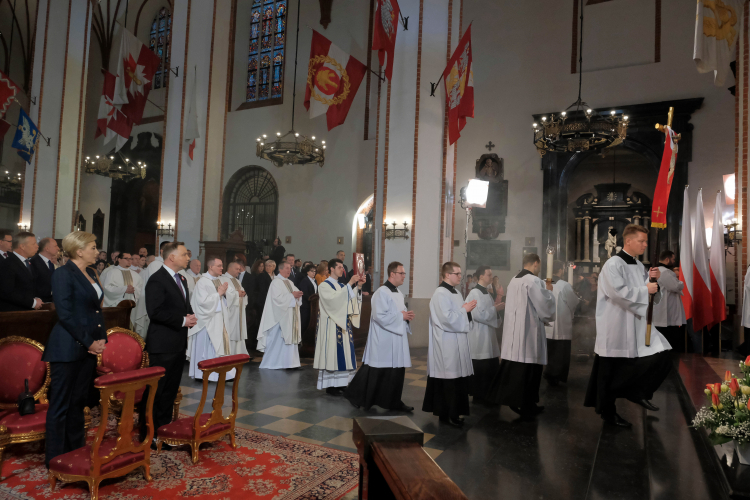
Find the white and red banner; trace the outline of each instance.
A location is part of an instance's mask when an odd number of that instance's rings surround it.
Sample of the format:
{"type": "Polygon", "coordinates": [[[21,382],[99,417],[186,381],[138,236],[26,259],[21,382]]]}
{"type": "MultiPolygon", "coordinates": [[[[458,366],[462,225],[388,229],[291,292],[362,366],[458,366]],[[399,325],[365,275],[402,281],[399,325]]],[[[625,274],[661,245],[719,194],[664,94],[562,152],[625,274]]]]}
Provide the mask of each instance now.
{"type": "Polygon", "coordinates": [[[14,84],[12,80],[1,71],[0,72],[0,119],[4,116],[15,96],[19,91],[18,87],[14,84]]]}
{"type": "Polygon", "coordinates": [[[393,65],[395,46],[400,9],[396,0],[378,0],[375,16],[375,29],[373,35],[373,41],[372,50],[378,50],[379,63],[381,67],[384,65],[386,53],[387,55],[387,64],[385,67],[385,77],[392,80],[393,65]]]}
{"type": "Polygon", "coordinates": [[[97,129],[95,138],[103,135],[105,144],[115,137],[117,137],[116,151],[120,149],[129,139],[132,128],[132,124],[121,110],[121,106],[113,103],[117,77],[111,73],[105,71],[104,81],[97,120],[97,129]]]}
{"type": "Polygon", "coordinates": [[[698,333],[703,327],[713,325],[713,315],[710,274],[708,259],[708,255],[702,196],[702,189],[698,194],[696,206],[696,226],[693,240],[693,253],[694,257],[693,274],[693,329],[698,333]]]}
{"type": "Polygon", "coordinates": [[[711,288],[713,319],[712,326],[726,319],[726,267],[724,243],[724,229],[722,217],[723,200],[724,196],[722,191],[718,191],[716,197],[716,203],[714,209],[713,225],[710,252],[709,265],[711,288]]]}
{"type": "Polygon", "coordinates": [[[460,136],[460,132],[465,126],[467,117],[474,118],[474,98],[472,64],[471,31],[471,25],[469,25],[447,65],[443,74],[446,96],[446,106],[448,110],[449,144],[454,144],[460,136]]]}
{"type": "Polygon", "coordinates": [[[327,126],[329,131],[339,125],[343,124],[366,71],[366,66],[345,52],[319,33],[313,29],[311,49],[305,98],[304,105],[310,114],[310,118],[314,118],[323,114],[327,115],[327,126]]]}
{"type": "Polygon", "coordinates": [[[664,125],[665,140],[662,158],[656,186],[652,204],[652,210],[651,227],[663,229],[667,227],[667,221],[666,214],[671,187],[674,176],[678,147],[674,132],[670,127],[664,125]]]}
{"type": "Polygon", "coordinates": [[[682,301],[686,319],[692,318],[693,314],[692,295],[693,297],[693,274],[694,262],[693,258],[692,227],[690,215],[688,192],[688,186],[685,186],[684,193],[682,224],[680,242],[680,253],[679,280],[684,283],[682,301]]]}
{"type": "Polygon", "coordinates": [[[133,124],[141,124],[144,110],[154,77],[160,62],[159,57],[131,33],[127,29],[123,31],[116,73],[117,79],[114,97],[114,103],[122,106],[121,109],[133,124]]]}

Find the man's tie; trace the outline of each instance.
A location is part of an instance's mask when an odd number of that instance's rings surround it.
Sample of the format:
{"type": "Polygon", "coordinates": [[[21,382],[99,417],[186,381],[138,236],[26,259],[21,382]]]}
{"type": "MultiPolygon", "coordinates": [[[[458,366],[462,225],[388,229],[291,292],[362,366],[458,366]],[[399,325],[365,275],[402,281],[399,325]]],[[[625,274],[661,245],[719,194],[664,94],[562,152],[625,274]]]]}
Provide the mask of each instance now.
{"type": "Polygon", "coordinates": [[[26,267],[29,272],[31,273],[30,259],[26,258],[24,262],[25,262],[26,267]]]}
{"type": "Polygon", "coordinates": [[[183,296],[183,299],[185,299],[185,292],[183,287],[182,286],[180,277],[178,273],[175,273],[174,276],[175,281],[183,296]]]}
{"type": "Polygon", "coordinates": [[[54,264],[53,264],[50,259],[48,262],[48,266],[51,272],[52,270],[52,273],[55,269],[54,264]]]}
{"type": "Polygon", "coordinates": [[[8,256],[6,252],[3,252],[3,257],[7,259],[8,256]]]}

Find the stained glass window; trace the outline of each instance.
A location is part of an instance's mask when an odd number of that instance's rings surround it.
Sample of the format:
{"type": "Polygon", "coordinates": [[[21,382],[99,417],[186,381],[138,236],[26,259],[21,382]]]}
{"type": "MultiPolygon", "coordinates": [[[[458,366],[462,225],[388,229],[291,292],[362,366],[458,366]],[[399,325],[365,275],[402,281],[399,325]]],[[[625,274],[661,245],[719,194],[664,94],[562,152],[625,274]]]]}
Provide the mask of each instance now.
{"type": "MultiPolygon", "coordinates": [[[[248,60],[248,69],[246,102],[259,102],[282,98],[287,14],[287,0],[253,0],[253,4],[250,18],[250,34],[248,60]]],[[[272,100],[269,104],[277,102],[272,100]]]]}
{"type": "Polygon", "coordinates": [[[169,74],[169,56],[171,40],[171,12],[164,6],[156,15],[152,23],[150,34],[150,43],[149,48],[160,57],[160,63],[155,75],[152,88],[156,89],[168,86],[169,74]]]}

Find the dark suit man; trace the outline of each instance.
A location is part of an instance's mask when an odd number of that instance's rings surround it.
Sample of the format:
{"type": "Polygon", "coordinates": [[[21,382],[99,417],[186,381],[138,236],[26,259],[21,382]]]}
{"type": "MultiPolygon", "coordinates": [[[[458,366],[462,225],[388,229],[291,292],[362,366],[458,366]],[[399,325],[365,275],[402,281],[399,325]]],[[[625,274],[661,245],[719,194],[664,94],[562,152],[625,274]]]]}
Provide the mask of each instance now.
{"type": "Polygon", "coordinates": [[[311,296],[317,293],[317,285],[314,283],[316,271],[316,266],[309,264],[304,267],[296,285],[299,290],[303,292],[302,303],[300,309],[300,319],[302,332],[305,332],[310,322],[311,310],[311,306],[309,300],[311,296]]]}
{"type": "MultiPolygon", "coordinates": [[[[352,276],[346,264],[343,264],[344,269],[344,273],[342,275],[338,280],[338,281],[342,286],[346,286],[349,282],[352,276]]],[[[343,262],[346,255],[343,250],[339,250],[335,257],[343,262]]]]}
{"type": "Polygon", "coordinates": [[[0,230],[0,262],[6,259],[12,251],[12,232],[8,230],[0,230]]]}
{"type": "Polygon", "coordinates": [[[51,280],[52,274],[55,270],[54,262],[60,249],[57,243],[53,238],[43,238],[39,243],[39,253],[31,258],[31,266],[34,279],[35,293],[44,303],[52,302],[52,295],[51,280]]]}
{"type": "Polygon", "coordinates": [[[20,232],[13,237],[12,246],[12,252],[8,254],[8,258],[0,262],[0,312],[33,310],[41,308],[42,300],[35,294],[34,279],[30,259],[36,252],[38,247],[34,233],[20,232]]]}
{"type": "MultiPolygon", "coordinates": [[[[150,276],[146,285],[146,309],[150,319],[146,339],[146,349],[149,355],[150,366],[160,366],[165,368],[166,374],[159,380],[153,408],[153,420],[157,436],[159,427],[171,423],[173,404],[179,388],[186,355],[188,329],[197,323],[191,307],[187,280],[178,272],[189,265],[188,251],[182,242],[170,242],[162,248],[164,265],[150,276]]],[[[145,425],[145,403],[140,408],[141,420],[145,425]]],[[[142,401],[146,402],[148,391],[143,396],[142,401]]],[[[141,427],[141,436],[145,435],[145,428],[141,427]]]]}

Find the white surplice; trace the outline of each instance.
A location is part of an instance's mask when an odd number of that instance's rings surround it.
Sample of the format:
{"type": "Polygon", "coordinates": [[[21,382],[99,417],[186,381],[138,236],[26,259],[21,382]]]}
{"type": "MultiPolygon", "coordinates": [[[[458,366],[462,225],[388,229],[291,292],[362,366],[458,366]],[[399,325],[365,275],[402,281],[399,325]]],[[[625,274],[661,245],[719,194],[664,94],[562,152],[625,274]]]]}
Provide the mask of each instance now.
{"type": "Polygon", "coordinates": [[[661,274],[657,281],[662,293],[662,298],[660,302],[654,305],[653,312],[652,324],[657,327],[680,326],[686,323],[685,314],[682,299],[684,285],[673,271],[663,266],[658,266],[661,274]]]}
{"type": "Polygon", "coordinates": [[[750,328],[750,266],[748,266],[744,280],[743,296],[742,319],[742,326],[745,327],[750,328]]]}
{"type": "MultiPolygon", "coordinates": [[[[596,315],[596,334],[595,353],[604,357],[618,357],[631,358],[648,356],[671,348],[670,344],[656,328],[651,328],[651,347],[645,347],[645,341],[649,296],[647,287],[648,275],[642,263],[629,255],[624,250],[607,260],[602,269],[598,279],[596,315]]],[[[662,297],[661,290],[654,295],[654,302],[658,303],[662,297]]]]}
{"type": "MultiPolygon", "coordinates": [[[[196,379],[202,379],[202,372],[197,366],[200,361],[230,355],[230,341],[228,332],[231,327],[230,318],[227,304],[233,300],[233,296],[238,294],[230,285],[226,291],[225,296],[220,296],[216,286],[221,284],[219,277],[215,277],[206,272],[196,284],[194,293],[191,297],[191,305],[197,320],[196,325],[188,330],[188,337],[193,337],[190,361],[189,376],[196,379]]],[[[234,378],[236,370],[234,369],[227,373],[226,379],[230,380],[234,378]]],[[[210,381],[218,381],[218,373],[212,373],[209,378],[210,381]]]]}
{"type": "Polygon", "coordinates": [[[135,302],[136,306],[131,311],[130,318],[131,326],[135,324],[137,306],[141,302],[144,286],[143,280],[140,275],[122,267],[117,266],[113,271],[109,272],[101,282],[104,294],[103,307],[114,307],[124,300],[131,300],[135,302]],[[127,287],[126,276],[129,278],[134,290],[134,294],[125,294],[127,287]]]}
{"type": "Polygon", "coordinates": [[[477,304],[476,308],[471,312],[472,318],[471,328],[468,336],[470,345],[471,359],[488,359],[500,357],[500,349],[497,340],[496,329],[498,325],[497,311],[494,301],[491,296],[484,287],[480,285],[476,285],[469,293],[464,303],[466,303],[476,300],[477,304]]]}
{"type": "Polygon", "coordinates": [[[442,379],[454,379],[473,375],[473,369],[468,334],[470,330],[470,323],[467,311],[463,308],[464,300],[460,293],[452,287],[443,283],[435,291],[430,301],[429,335],[427,375],[431,377],[442,379]]]}
{"type": "Polygon", "coordinates": [[[231,355],[242,354],[248,354],[246,345],[247,335],[246,308],[248,300],[247,295],[240,297],[239,292],[244,291],[239,281],[226,273],[218,278],[222,283],[228,283],[228,287],[236,292],[231,297],[227,295],[227,301],[229,321],[227,328],[230,345],[229,349],[231,355]]]}
{"type": "Polygon", "coordinates": [[[258,332],[256,349],[264,354],[260,367],[262,369],[280,369],[295,368],[301,366],[299,357],[298,346],[301,341],[301,322],[299,308],[302,302],[302,298],[296,299],[291,292],[299,291],[292,281],[278,274],[270,284],[258,332]]]}
{"type": "Polygon", "coordinates": [[[554,294],[546,288],[546,283],[525,269],[511,280],[507,288],[505,315],[502,340],[501,358],[509,361],[547,365],[547,345],[544,324],[555,320],[556,308],[554,294]]]}
{"type": "Polygon", "coordinates": [[[570,284],[566,280],[559,279],[553,286],[552,292],[556,302],[556,315],[555,320],[551,322],[545,327],[546,331],[546,338],[556,340],[572,340],[573,319],[575,311],[580,301],[570,284]]]}
{"type": "Polygon", "coordinates": [[[135,318],[134,324],[136,332],[140,334],[145,339],[150,321],[146,309],[146,285],[150,276],[151,276],[163,266],[163,257],[156,257],[154,261],[143,271],[139,275],[142,279],[143,285],[143,289],[140,302],[137,303],[135,318]]]}
{"type": "Polygon", "coordinates": [[[356,361],[351,327],[359,327],[361,304],[361,295],[353,290],[349,285],[342,285],[330,277],[318,286],[319,304],[318,325],[316,335],[316,347],[313,367],[319,370],[317,389],[347,386],[356,368],[356,361]]]}
{"type": "Polygon", "coordinates": [[[408,322],[404,320],[402,312],[407,310],[404,297],[401,291],[389,282],[385,282],[384,286],[378,288],[371,297],[371,317],[367,341],[363,357],[363,364],[377,368],[411,368],[411,364],[408,337],[412,333],[408,322]]]}

